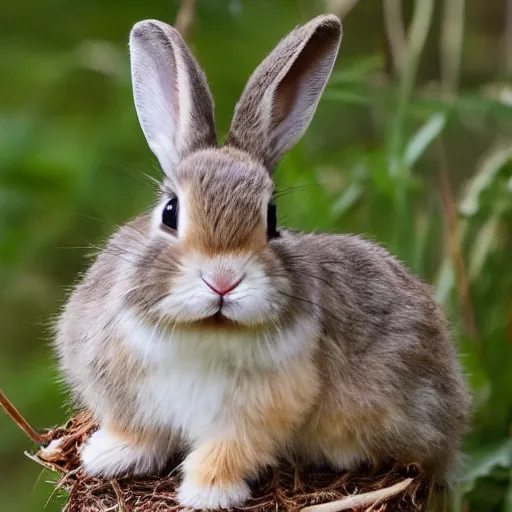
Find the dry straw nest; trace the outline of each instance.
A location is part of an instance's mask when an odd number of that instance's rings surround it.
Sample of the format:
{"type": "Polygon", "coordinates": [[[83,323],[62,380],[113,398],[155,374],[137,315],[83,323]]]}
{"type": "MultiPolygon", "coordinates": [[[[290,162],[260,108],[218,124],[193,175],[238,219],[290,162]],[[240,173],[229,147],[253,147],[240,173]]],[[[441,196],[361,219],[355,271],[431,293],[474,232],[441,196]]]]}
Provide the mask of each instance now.
{"type": "MultiPolygon", "coordinates": [[[[279,468],[267,471],[253,486],[253,498],[237,511],[265,512],[277,511],[333,512],[349,510],[380,512],[389,511],[413,511],[426,510],[426,504],[429,493],[426,480],[419,470],[413,467],[396,467],[372,471],[367,470],[355,473],[337,473],[316,468],[299,470],[289,465],[284,464],[279,468]]],[[[35,461],[58,474],[57,492],[65,491],[68,499],[63,512],[105,512],[109,511],[136,512],[179,511],[184,509],[176,502],[176,488],[179,482],[179,473],[176,469],[176,462],[160,476],[104,480],[87,477],[80,468],[78,454],[81,446],[96,427],[89,413],[81,412],[63,426],[55,428],[43,436],[46,445],[35,454],[26,454],[35,461]]]]}

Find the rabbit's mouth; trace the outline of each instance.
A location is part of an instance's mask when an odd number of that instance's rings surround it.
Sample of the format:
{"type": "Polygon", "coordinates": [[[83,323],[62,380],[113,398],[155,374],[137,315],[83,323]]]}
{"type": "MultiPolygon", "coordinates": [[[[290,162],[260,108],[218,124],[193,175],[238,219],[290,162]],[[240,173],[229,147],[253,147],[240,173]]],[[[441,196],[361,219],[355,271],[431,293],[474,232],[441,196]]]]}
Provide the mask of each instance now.
{"type": "Polygon", "coordinates": [[[227,317],[223,314],[220,308],[216,313],[208,317],[202,319],[196,322],[197,325],[203,328],[218,329],[243,329],[243,325],[227,317]]]}

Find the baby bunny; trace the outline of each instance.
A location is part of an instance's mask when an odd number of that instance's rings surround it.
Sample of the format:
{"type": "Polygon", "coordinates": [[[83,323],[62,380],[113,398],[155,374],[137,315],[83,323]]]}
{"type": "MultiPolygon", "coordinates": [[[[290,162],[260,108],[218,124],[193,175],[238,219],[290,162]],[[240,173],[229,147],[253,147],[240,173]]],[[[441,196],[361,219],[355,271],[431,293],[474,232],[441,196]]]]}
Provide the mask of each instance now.
{"type": "Polygon", "coordinates": [[[84,445],[80,458],[87,474],[104,477],[160,471],[175,451],[184,451],[183,478],[178,494],[180,504],[200,509],[241,505],[250,495],[247,480],[282,456],[300,457],[305,463],[327,463],[340,470],[395,461],[420,464],[436,482],[447,483],[466,424],[469,401],[467,388],[453,349],[446,321],[430,290],[383,248],[353,235],[304,234],[277,228],[271,175],[280,158],[299,140],[310,122],[334,64],[341,37],[340,21],[333,15],[323,15],[292,31],[256,69],[237,104],[232,125],[224,145],[217,147],[212,98],[203,72],[175,28],[151,19],[136,24],[129,36],[135,107],[148,144],[160,162],[164,174],[159,198],[151,213],[135,218],[116,232],[72,294],[60,318],[56,340],[61,369],[79,405],[89,408],[100,426],[84,445]]]}

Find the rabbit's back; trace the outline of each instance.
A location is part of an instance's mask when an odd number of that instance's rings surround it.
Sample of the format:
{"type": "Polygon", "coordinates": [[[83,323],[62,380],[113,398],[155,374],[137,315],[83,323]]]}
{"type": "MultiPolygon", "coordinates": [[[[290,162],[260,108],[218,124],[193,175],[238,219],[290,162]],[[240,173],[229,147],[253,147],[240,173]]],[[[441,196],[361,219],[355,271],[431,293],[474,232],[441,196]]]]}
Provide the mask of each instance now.
{"type": "MultiPolygon", "coordinates": [[[[382,247],[354,235],[300,235],[293,241],[310,261],[310,280],[318,284],[321,290],[318,305],[322,311],[324,320],[318,359],[322,371],[324,392],[319,394],[319,401],[305,428],[307,444],[312,436],[318,438],[325,454],[335,450],[334,446],[354,447],[356,453],[365,452],[368,461],[376,462],[384,459],[419,462],[443,478],[456,456],[459,439],[466,428],[469,403],[468,390],[451,341],[448,326],[430,288],[412,275],[382,247]]],[[[351,451],[344,448],[344,458],[351,451]]]]}

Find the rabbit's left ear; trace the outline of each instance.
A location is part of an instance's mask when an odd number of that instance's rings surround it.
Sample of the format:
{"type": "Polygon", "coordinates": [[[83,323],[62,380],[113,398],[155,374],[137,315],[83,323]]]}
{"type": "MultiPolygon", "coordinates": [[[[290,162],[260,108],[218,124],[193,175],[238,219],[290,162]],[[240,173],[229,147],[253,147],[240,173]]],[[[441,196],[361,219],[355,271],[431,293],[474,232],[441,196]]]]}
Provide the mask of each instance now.
{"type": "Polygon", "coordinates": [[[335,62],[341,38],[341,23],[335,15],[321,15],[292,31],[257,68],[248,83],[236,107],[233,122],[225,144],[245,151],[264,163],[268,169],[272,170],[284,153],[296,144],[310,123],[335,62]]]}
{"type": "Polygon", "coordinates": [[[172,27],[162,22],[154,20],[146,20],[135,24],[130,35],[130,45],[132,80],[135,104],[140,124],[151,149],[158,159],[166,175],[171,178],[178,163],[186,156],[195,150],[216,146],[216,137],[212,97],[204,74],[179,33],[172,27]]]}

